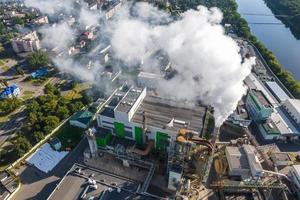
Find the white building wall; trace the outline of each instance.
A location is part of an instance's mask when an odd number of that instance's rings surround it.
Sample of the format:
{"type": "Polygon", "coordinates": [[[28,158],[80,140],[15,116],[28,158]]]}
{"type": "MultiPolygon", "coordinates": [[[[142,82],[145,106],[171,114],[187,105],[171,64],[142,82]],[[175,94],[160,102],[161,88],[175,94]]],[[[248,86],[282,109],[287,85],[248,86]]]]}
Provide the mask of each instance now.
{"type": "Polygon", "coordinates": [[[146,96],[146,88],[144,88],[141,93],[137,100],[135,101],[134,105],[133,105],[128,113],[129,122],[131,120],[134,114],[142,102],[143,100],[146,96]]]}
{"type": "Polygon", "coordinates": [[[295,165],[293,166],[292,166],[289,172],[289,176],[292,180],[294,184],[295,184],[298,189],[300,189],[300,176],[298,171],[297,170],[299,165],[295,165]]]}
{"type": "Polygon", "coordinates": [[[286,100],[283,104],[283,106],[292,118],[299,124],[300,124],[300,112],[297,111],[297,110],[291,102],[292,101],[300,101],[300,100],[290,99],[286,100]]]}

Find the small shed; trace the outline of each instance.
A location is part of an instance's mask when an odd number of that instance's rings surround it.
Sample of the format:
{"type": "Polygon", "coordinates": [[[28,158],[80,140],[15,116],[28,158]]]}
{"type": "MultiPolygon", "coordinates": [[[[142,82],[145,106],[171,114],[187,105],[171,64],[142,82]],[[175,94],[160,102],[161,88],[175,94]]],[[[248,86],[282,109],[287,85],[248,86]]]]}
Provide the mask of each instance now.
{"type": "Polygon", "coordinates": [[[42,68],[40,69],[39,69],[32,73],[31,76],[33,78],[39,78],[48,74],[48,69],[46,68],[42,68]]]}
{"type": "Polygon", "coordinates": [[[70,125],[78,127],[85,129],[89,126],[90,122],[91,122],[94,115],[93,113],[87,110],[81,110],[83,111],[79,111],[71,117],[69,121],[70,125]]]}
{"type": "Polygon", "coordinates": [[[49,141],[51,142],[49,142],[52,148],[57,151],[61,149],[62,145],[60,141],[57,137],[54,138],[49,141]]]}

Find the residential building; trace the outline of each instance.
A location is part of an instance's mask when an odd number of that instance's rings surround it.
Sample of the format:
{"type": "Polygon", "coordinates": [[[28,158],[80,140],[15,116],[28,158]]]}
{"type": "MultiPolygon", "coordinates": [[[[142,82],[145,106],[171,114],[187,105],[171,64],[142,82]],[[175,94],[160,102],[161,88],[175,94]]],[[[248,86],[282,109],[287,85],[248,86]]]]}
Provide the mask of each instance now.
{"type": "Polygon", "coordinates": [[[273,111],[272,105],[271,104],[265,96],[262,91],[253,89],[251,90],[249,90],[249,91],[246,98],[246,108],[249,114],[251,119],[256,122],[264,121],[268,119],[271,115],[273,111]]]}
{"type": "Polygon", "coordinates": [[[6,98],[10,98],[19,96],[20,94],[20,88],[16,85],[12,85],[6,88],[1,92],[0,93],[0,99],[6,98]]]}
{"type": "Polygon", "coordinates": [[[87,110],[81,110],[83,111],[79,111],[74,115],[70,118],[69,123],[73,126],[79,127],[85,129],[89,126],[90,122],[91,122],[94,115],[94,114],[90,112],[87,110]]]}
{"type": "Polygon", "coordinates": [[[34,31],[29,33],[28,33],[21,37],[20,37],[13,39],[11,43],[14,51],[17,53],[32,52],[40,49],[40,42],[37,34],[36,31],[34,31]]]}
{"type": "Polygon", "coordinates": [[[41,16],[37,18],[34,20],[34,22],[35,24],[40,25],[48,24],[49,22],[48,17],[46,16],[41,16]]]}

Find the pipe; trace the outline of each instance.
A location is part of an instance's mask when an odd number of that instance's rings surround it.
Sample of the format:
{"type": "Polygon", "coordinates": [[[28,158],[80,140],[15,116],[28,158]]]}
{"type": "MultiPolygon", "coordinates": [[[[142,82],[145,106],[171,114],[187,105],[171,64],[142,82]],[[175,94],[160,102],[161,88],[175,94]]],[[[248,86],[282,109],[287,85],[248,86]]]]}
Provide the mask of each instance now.
{"type": "Polygon", "coordinates": [[[289,177],[282,173],[271,171],[267,170],[263,170],[264,173],[272,174],[277,175],[281,177],[284,177],[286,180],[291,181],[291,179],[289,177]]]}
{"type": "MultiPolygon", "coordinates": [[[[211,153],[213,149],[213,145],[208,141],[204,139],[198,138],[192,137],[194,138],[188,139],[187,140],[184,136],[180,135],[177,138],[177,142],[182,143],[192,142],[196,144],[202,145],[208,147],[208,148],[211,153]]],[[[187,133],[186,131],[185,135],[187,133]]]]}
{"type": "Polygon", "coordinates": [[[154,144],[153,140],[149,140],[149,141],[145,150],[141,150],[135,147],[133,147],[133,149],[129,150],[132,152],[130,153],[134,153],[137,154],[141,156],[145,156],[149,154],[154,145],[154,144]]]}

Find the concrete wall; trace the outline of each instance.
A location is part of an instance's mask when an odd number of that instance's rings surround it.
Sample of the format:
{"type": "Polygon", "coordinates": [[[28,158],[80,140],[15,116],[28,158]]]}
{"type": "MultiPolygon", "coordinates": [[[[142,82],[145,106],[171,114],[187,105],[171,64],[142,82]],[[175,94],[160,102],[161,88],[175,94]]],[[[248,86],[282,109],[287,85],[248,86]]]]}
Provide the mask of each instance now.
{"type": "MultiPolygon", "coordinates": [[[[283,106],[285,109],[294,120],[295,120],[298,125],[300,125],[300,113],[298,112],[297,111],[295,107],[293,106],[289,100],[286,100],[283,104],[283,106]]],[[[291,100],[294,101],[296,100],[291,100]]]]}

